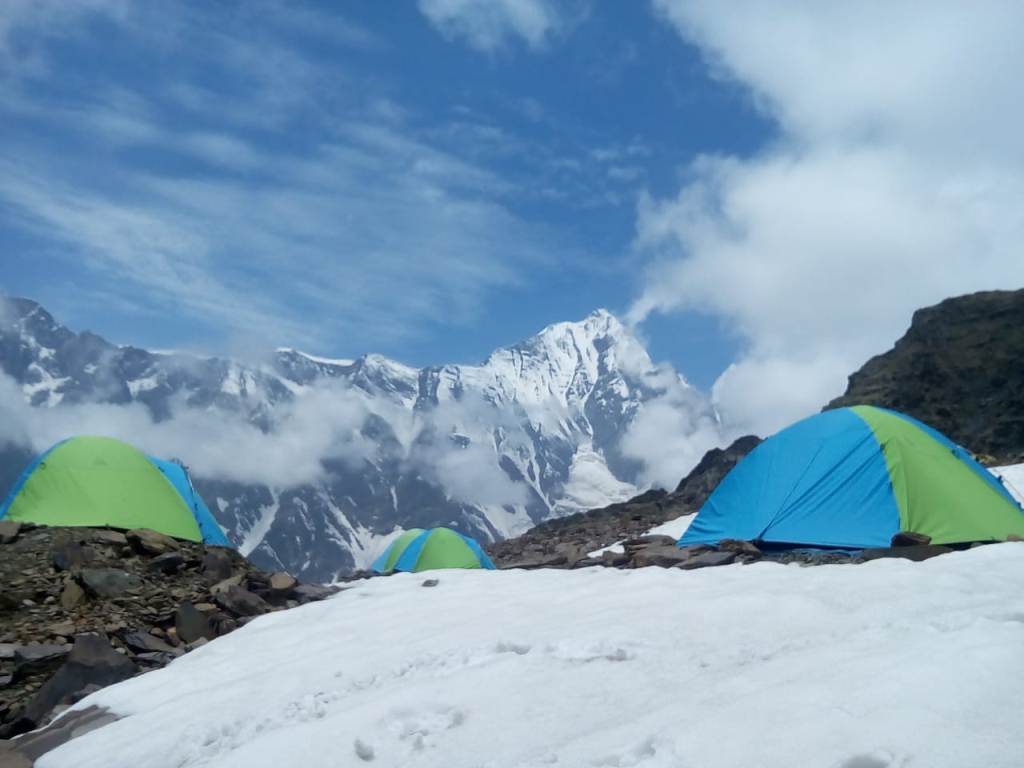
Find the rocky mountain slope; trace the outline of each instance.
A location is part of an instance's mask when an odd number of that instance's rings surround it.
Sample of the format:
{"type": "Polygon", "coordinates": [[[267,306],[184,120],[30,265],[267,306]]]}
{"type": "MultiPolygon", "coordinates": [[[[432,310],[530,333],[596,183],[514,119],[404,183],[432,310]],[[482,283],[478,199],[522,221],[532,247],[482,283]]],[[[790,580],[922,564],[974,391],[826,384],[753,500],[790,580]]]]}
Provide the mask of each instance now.
{"type": "Polygon", "coordinates": [[[846,394],[828,404],[828,408],[864,403],[901,410],[937,428],[957,442],[997,464],[1011,464],[1024,461],[1024,290],[983,292],[949,299],[914,313],[910,328],[889,352],[874,357],[850,377],[846,394]]]}
{"type": "Polygon", "coordinates": [[[652,528],[680,516],[696,513],[724,476],[745,456],[761,442],[760,438],[750,435],[739,438],[727,449],[711,449],[690,473],[682,479],[674,491],[650,490],[627,501],[542,523],[521,536],[494,543],[486,547],[497,567],[573,567],[583,562],[590,553],[618,542],[640,536],[652,528]]]}
{"type": "Polygon", "coordinates": [[[100,431],[129,440],[154,453],[183,459],[190,467],[197,486],[232,540],[258,565],[320,582],[367,565],[399,527],[453,525],[488,542],[521,533],[540,521],[630,498],[640,489],[642,464],[622,450],[620,441],[650,401],[666,396],[689,404],[695,429],[717,423],[712,409],[674,370],[653,364],[639,341],[612,315],[600,309],[578,323],[560,323],[519,344],[498,350],[478,366],[449,365],[416,370],[375,354],[352,360],[330,360],[283,348],[256,364],[113,345],[91,332],[73,333],[32,300],[6,300],[0,313],[0,368],[33,407],[20,414],[8,404],[0,451],[0,479],[10,484],[35,450],[64,435],[60,429],[100,431]],[[59,416],[44,439],[33,417],[47,411],[59,416]]]}
{"type": "Polygon", "coordinates": [[[328,597],[335,589],[300,584],[286,573],[262,573],[234,550],[181,541],[147,530],[123,532],[103,529],[36,527],[0,520],[0,559],[3,587],[0,596],[0,740],[41,726],[60,710],[97,689],[159,667],[213,639],[229,633],[258,615],[328,597]]]}

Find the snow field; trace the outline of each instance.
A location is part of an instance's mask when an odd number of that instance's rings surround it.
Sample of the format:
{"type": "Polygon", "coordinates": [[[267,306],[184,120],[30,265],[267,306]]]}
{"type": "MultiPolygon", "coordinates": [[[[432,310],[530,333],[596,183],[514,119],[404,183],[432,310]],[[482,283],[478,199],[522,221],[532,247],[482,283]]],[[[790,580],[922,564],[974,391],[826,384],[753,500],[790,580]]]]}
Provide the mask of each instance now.
{"type": "Polygon", "coordinates": [[[79,704],[106,706],[125,718],[70,742],[37,762],[40,768],[348,766],[429,768],[737,768],[1019,767],[1024,761],[1024,732],[1019,728],[1024,651],[1024,543],[1006,543],[914,563],[898,560],[807,568],[768,563],[697,570],[440,571],[438,587],[422,588],[423,574],[403,574],[364,582],[328,601],[261,618],[160,670],[98,692],[79,704]]]}

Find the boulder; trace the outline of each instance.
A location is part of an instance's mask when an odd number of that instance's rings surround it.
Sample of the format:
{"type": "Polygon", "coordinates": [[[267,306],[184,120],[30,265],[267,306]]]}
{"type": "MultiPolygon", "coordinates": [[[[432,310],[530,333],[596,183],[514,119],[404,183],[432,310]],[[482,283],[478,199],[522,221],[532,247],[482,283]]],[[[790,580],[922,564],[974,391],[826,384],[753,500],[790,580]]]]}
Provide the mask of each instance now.
{"type": "Polygon", "coordinates": [[[16,670],[19,676],[32,669],[42,668],[62,659],[69,653],[70,649],[69,645],[45,644],[31,644],[18,646],[14,649],[13,658],[16,670]]]}
{"type": "Polygon", "coordinates": [[[421,584],[422,587],[436,587],[439,583],[439,579],[425,579],[421,584]]]}
{"type": "Polygon", "coordinates": [[[927,545],[931,543],[931,537],[920,533],[908,531],[901,531],[892,536],[891,543],[891,547],[898,547],[927,545]]]}
{"type": "Polygon", "coordinates": [[[124,640],[126,645],[130,648],[141,653],[166,653],[175,656],[181,655],[182,651],[148,632],[134,631],[125,635],[124,640]]]}
{"type": "Polygon", "coordinates": [[[76,636],[74,645],[64,664],[39,690],[26,706],[24,717],[37,725],[44,723],[53,708],[63,703],[72,703],[77,695],[89,686],[106,686],[128,678],[135,674],[137,667],[123,655],[113,649],[106,638],[95,634],[84,634],[76,636]]]}
{"type": "Polygon", "coordinates": [[[317,585],[305,584],[301,584],[293,589],[293,595],[302,603],[317,601],[323,600],[341,590],[336,587],[326,587],[317,585]]]}
{"type": "Polygon", "coordinates": [[[289,574],[284,572],[275,572],[270,576],[269,587],[271,592],[282,594],[290,593],[297,585],[297,580],[289,574]]]}
{"type": "Polygon", "coordinates": [[[749,557],[760,558],[762,554],[761,550],[750,541],[730,539],[723,539],[719,544],[719,551],[733,552],[739,555],[744,555],[749,557]]]}
{"type": "Polygon", "coordinates": [[[686,562],[692,558],[692,553],[682,549],[674,544],[667,546],[662,544],[636,549],[632,554],[633,564],[637,567],[647,567],[651,566],[672,567],[686,562]]]}
{"type": "Polygon", "coordinates": [[[123,532],[105,529],[88,529],[84,537],[93,542],[113,546],[121,546],[127,544],[127,538],[123,532]]]}
{"type": "Polygon", "coordinates": [[[81,586],[75,581],[71,580],[66,583],[60,595],[60,603],[64,610],[69,611],[78,606],[85,599],[85,593],[81,586]]]}
{"type": "Polygon", "coordinates": [[[14,542],[18,537],[21,530],[21,523],[13,520],[0,520],[0,544],[6,544],[14,542]]]}
{"type": "Polygon", "coordinates": [[[148,529],[143,528],[127,531],[127,539],[133,549],[142,554],[153,556],[179,550],[179,545],[175,539],[162,533],[148,529]]]}
{"type": "Polygon", "coordinates": [[[243,574],[237,574],[217,583],[210,588],[210,593],[214,596],[235,587],[240,587],[244,579],[243,574]]]}
{"type": "Polygon", "coordinates": [[[93,553],[91,549],[77,542],[69,540],[57,540],[51,548],[51,562],[58,571],[65,571],[80,568],[93,559],[93,553]]]}
{"type": "Polygon", "coordinates": [[[81,572],[81,580],[88,591],[97,596],[109,598],[118,597],[128,592],[135,591],[142,587],[143,583],[139,577],[123,570],[108,568],[83,568],[81,572]]]}
{"type": "Polygon", "coordinates": [[[563,553],[527,555],[521,559],[506,563],[499,566],[501,570],[510,569],[530,569],[563,567],[567,565],[567,556],[563,553]]]}
{"type": "Polygon", "coordinates": [[[191,643],[201,638],[212,638],[214,634],[207,615],[201,612],[188,602],[184,602],[178,607],[174,618],[176,634],[183,643],[191,643]]]}
{"type": "Polygon", "coordinates": [[[233,572],[233,563],[230,554],[222,548],[207,548],[201,562],[201,571],[207,582],[213,584],[221,582],[230,577],[233,572]]]}
{"type": "Polygon", "coordinates": [[[233,586],[218,592],[214,596],[214,600],[221,608],[239,616],[254,616],[269,612],[271,608],[261,597],[239,586],[233,586]]]}
{"type": "Polygon", "coordinates": [[[185,566],[186,561],[183,555],[178,552],[167,552],[153,558],[148,564],[150,568],[164,574],[175,574],[185,566]]]}
{"type": "Polygon", "coordinates": [[[712,566],[717,566],[729,564],[735,561],[737,556],[735,552],[719,551],[709,551],[693,556],[678,566],[685,570],[695,569],[712,566]]]}

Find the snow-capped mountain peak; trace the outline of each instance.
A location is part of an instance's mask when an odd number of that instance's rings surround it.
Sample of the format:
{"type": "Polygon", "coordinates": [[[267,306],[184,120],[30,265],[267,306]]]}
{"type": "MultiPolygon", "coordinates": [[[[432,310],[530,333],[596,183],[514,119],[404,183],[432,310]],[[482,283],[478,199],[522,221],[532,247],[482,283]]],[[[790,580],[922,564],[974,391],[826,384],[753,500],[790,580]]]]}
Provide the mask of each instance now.
{"type": "Polygon", "coordinates": [[[374,353],[350,360],[324,357],[287,347],[278,348],[267,362],[255,366],[229,359],[158,355],[133,347],[117,347],[92,334],[68,331],[33,301],[3,301],[0,316],[0,366],[30,404],[60,410],[40,428],[36,407],[19,414],[33,443],[0,471],[0,478],[16,476],[32,451],[43,449],[68,429],[106,433],[135,442],[153,454],[182,458],[191,468],[197,485],[231,538],[258,563],[319,581],[367,564],[398,528],[453,525],[484,540],[518,534],[543,519],[626,498],[643,487],[641,462],[621,446],[648,403],[686,386],[676,372],[653,364],[642,344],[612,313],[599,309],[579,321],[555,323],[522,342],[496,350],[479,365],[446,365],[417,369],[374,353]],[[117,409],[91,409],[93,403],[130,406],[123,421],[117,409]],[[139,425],[140,407],[153,423],[139,425]]]}

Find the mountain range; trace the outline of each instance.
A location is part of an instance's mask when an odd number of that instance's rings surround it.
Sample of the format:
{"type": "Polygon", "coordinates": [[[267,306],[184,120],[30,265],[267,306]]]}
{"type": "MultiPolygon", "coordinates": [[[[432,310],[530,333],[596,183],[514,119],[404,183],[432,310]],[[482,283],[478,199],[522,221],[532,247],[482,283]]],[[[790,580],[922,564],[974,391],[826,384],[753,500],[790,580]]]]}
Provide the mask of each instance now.
{"type": "Polygon", "coordinates": [[[709,403],[671,367],[653,364],[642,343],[609,312],[599,309],[581,321],[554,324],[519,344],[496,350],[482,364],[413,368],[373,353],[351,360],[328,359],[284,347],[255,362],[118,346],[90,332],[72,332],[33,300],[5,299],[0,317],[0,370],[21,398],[6,396],[0,414],[6,423],[0,441],[0,483],[8,488],[33,453],[70,433],[97,432],[123,438],[156,455],[179,458],[190,467],[195,484],[234,543],[260,567],[285,570],[307,580],[325,581],[366,566],[402,528],[450,525],[488,542],[519,534],[539,522],[627,499],[650,485],[643,459],[644,434],[638,432],[654,403],[668,402],[687,417],[697,459],[717,436],[717,417],[709,403]]]}

